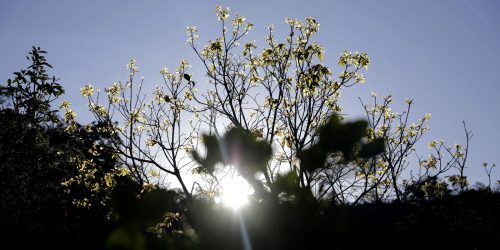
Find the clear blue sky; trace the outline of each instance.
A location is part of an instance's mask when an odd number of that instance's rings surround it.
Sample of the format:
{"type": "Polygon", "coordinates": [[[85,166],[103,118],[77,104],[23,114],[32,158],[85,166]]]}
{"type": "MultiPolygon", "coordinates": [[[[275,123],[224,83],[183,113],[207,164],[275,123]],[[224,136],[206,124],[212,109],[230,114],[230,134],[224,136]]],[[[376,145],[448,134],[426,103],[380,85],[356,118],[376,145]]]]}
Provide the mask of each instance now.
{"type": "MultiPolygon", "coordinates": [[[[232,12],[238,12],[256,25],[251,38],[262,42],[268,25],[274,24],[277,31],[286,29],[284,17],[304,18],[310,16],[315,17],[321,25],[317,40],[325,46],[325,63],[335,70],[338,57],[343,50],[367,51],[373,63],[366,75],[368,84],[346,90],[342,100],[345,111],[358,118],[362,113],[357,97],[368,98],[371,90],[381,94],[392,94],[396,104],[401,104],[406,96],[415,99],[414,119],[426,113],[432,113],[431,130],[423,140],[421,154],[426,155],[425,145],[429,140],[442,138],[450,144],[464,142],[462,119],[473,132],[467,174],[474,180],[486,181],[482,165],[483,161],[500,163],[500,98],[500,83],[496,75],[500,67],[500,2],[492,0],[406,1],[210,1],[193,0],[179,1],[156,0],[138,1],[55,1],[21,0],[17,1],[0,1],[0,81],[11,78],[13,72],[28,66],[25,56],[33,44],[49,51],[48,59],[68,94],[61,98],[82,106],[76,107],[80,120],[88,119],[79,91],[80,86],[89,82],[102,89],[114,81],[125,80],[125,65],[130,57],[136,58],[147,83],[154,85],[161,80],[158,70],[163,67],[175,68],[181,59],[188,59],[194,66],[194,77],[203,77],[202,67],[186,43],[186,26],[196,25],[200,31],[200,42],[214,38],[219,28],[214,13],[215,5],[229,6],[232,12]]],[[[494,173],[494,180],[500,179],[500,170],[498,166],[494,173]]]]}

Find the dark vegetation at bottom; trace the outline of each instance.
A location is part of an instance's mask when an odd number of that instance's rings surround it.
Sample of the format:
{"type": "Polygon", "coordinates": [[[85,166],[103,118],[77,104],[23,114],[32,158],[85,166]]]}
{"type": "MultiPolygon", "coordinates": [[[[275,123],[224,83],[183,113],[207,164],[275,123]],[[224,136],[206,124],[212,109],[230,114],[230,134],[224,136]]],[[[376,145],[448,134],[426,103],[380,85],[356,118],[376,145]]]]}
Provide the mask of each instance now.
{"type": "MultiPolygon", "coordinates": [[[[268,206],[262,205],[250,208],[243,214],[254,249],[429,249],[496,249],[500,244],[500,227],[499,222],[500,194],[482,190],[475,190],[438,200],[416,201],[397,203],[362,204],[354,206],[322,204],[315,208],[291,204],[268,206]]],[[[229,223],[207,213],[207,220],[203,221],[201,233],[201,249],[223,249],[223,246],[231,246],[237,249],[241,247],[241,238],[236,219],[229,223]]],[[[229,214],[221,215],[221,217],[230,216],[230,211],[224,211],[229,214]]]]}
{"type": "MultiPolygon", "coordinates": [[[[238,216],[243,218],[253,249],[365,249],[369,248],[384,249],[496,249],[500,244],[500,227],[499,222],[500,194],[484,190],[472,190],[439,200],[413,201],[394,203],[365,204],[354,206],[340,206],[323,203],[317,207],[294,204],[258,204],[243,210],[239,215],[230,210],[213,206],[203,202],[187,210],[186,219],[195,229],[197,236],[194,240],[183,234],[176,234],[177,229],[185,229],[181,222],[174,223],[172,228],[163,232],[161,237],[147,230],[139,231],[144,237],[147,249],[243,249],[238,216]]],[[[58,219],[69,215],[57,214],[63,211],[52,210],[52,214],[37,215],[29,214],[22,215],[30,218],[31,223],[39,225],[35,232],[26,224],[2,229],[3,245],[16,249],[30,248],[59,249],[105,249],[108,236],[115,230],[123,226],[124,222],[119,223],[106,220],[96,211],[74,211],[73,218],[64,220],[58,219]]],[[[2,224],[10,218],[2,217],[2,224]]],[[[168,209],[180,209],[178,205],[168,209]]]]}

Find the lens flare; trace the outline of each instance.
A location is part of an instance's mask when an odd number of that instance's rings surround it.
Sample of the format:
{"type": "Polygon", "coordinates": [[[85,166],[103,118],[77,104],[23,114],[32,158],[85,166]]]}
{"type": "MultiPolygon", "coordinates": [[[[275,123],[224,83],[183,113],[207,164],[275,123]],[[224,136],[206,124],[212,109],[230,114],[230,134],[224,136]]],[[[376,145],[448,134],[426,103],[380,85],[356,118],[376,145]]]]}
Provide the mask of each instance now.
{"type": "Polygon", "coordinates": [[[247,204],[249,200],[249,196],[253,194],[253,188],[248,183],[245,179],[238,175],[232,175],[230,176],[225,176],[220,183],[221,191],[220,202],[223,204],[236,210],[247,204]]]}

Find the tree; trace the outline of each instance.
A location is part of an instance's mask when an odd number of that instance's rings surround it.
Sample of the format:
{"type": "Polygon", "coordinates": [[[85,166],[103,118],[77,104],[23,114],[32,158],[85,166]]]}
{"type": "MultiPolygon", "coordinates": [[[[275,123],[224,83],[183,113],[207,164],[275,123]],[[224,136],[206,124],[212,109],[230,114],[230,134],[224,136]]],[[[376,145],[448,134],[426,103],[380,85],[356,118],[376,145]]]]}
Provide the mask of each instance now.
{"type": "Polygon", "coordinates": [[[238,127],[251,131],[272,145],[276,152],[274,159],[266,168],[263,175],[268,188],[280,170],[292,169],[297,172],[302,186],[313,188],[319,179],[318,173],[309,173],[302,167],[296,164],[298,154],[316,141],[319,131],[319,126],[325,123],[330,115],[341,110],[337,102],[341,89],[364,81],[364,77],[359,72],[363,67],[368,68],[369,58],[364,54],[346,52],[341,58],[339,62],[344,69],[338,82],[330,79],[331,71],[322,64],[323,56],[322,46],[312,41],[312,36],[319,30],[319,24],[312,18],[308,18],[304,24],[297,20],[288,19],[290,35],[283,44],[277,42],[271,30],[267,39],[269,47],[265,49],[260,56],[254,54],[255,43],[247,43],[239,50],[239,43],[253,26],[238,14],[230,25],[233,30],[231,34],[227,31],[226,21],[230,13],[219,6],[216,11],[219,21],[223,24],[222,35],[204,47],[201,52],[195,43],[197,39],[196,28],[192,27],[188,28],[188,40],[206,67],[211,89],[200,95],[195,87],[195,83],[188,71],[190,66],[183,61],[174,75],[164,68],[161,72],[166,85],[156,88],[153,101],[145,101],[145,96],[141,96],[142,82],[134,84],[134,76],[138,69],[134,59],[128,64],[130,77],[126,84],[116,83],[106,90],[109,110],[92,98],[93,87],[89,85],[82,88],[82,95],[89,97],[89,105],[97,120],[108,123],[111,128],[125,138],[119,150],[124,162],[130,163],[135,177],[141,182],[148,181],[147,172],[148,164],[176,177],[187,196],[191,195],[180,175],[180,171],[183,167],[180,150],[185,147],[192,147],[196,144],[195,137],[188,131],[180,131],[181,119],[190,114],[196,118],[191,124],[195,133],[207,126],[209,133],[220,135],[221,124],[238,127]],[[111,125],[113,120],[121,120],[125,122],[116,128],[111,125]],[[161,153],[168,163],[167,167],[162,164],[157,152],[161,153]],[[259,93],[266,93],[266,97],[260,97],[259,93]],[[243,56],[235,56],[240,52],[243,56]]]}
{"type": "MultiPolygon", "coordinates": [[[[116,182],[116,177],[122,175],[117,163],[106,150],[109,146],[108,140],[114,136],[101,130],[101,124],[94,124],[84,127],[74,123],[69,128],[57,115],[57,110],[50,108],[54,100],[65,92],[56,77],[49,77],[46,70],[52,66],[45,59],[46,52],[34,46],[28,58],[31,65],[26,69],[14,73],[15,77],[0,86],[0,92],[3,100],[0,112],[0,193],[0,217],[1,231],[5,238],[19,246],[26,244],[52,244],[57,241],[61,247],[68,247],[77,243],[80,248],[93,248],[106,233],[107,227],[107,217],[110,212],[109,196],[116,182]],[[102,149],[99,154],[95,152],[96,148],[102,149]],[[87,242],[92,238],[95,242],[87,242]]],[[[67,111],[66,118],[74,118],[74,114],[67,111]]],[[[69,108],[69,103],[62,103],[64,107],[69,108]]]]}
{"type": "Polygon", "coordinates": [[[0,111],[1,138],[0,151],[2,161],[0,165],[2,198],[1,219],[10,230],[25,230],[29,232],[52,230],[51,225],[59,223],[54,221],[44,221],[44,217],[58,209],[57,204],[61,201],[62,192],[58,192],[60,182],[69,172],[66,167],[58,148],[53,147],[54,139],[58,133],[55,127],[58,121],[53,110],[50,110],[50,102],[64,92],[55,77],[49,77],[46,72],[46,67],[51,67],[46,61],[42,49],[33,47],[29,59],[32,64],[27,69],[16,72],[14,80],[8,80],[5,86],[1,86],[0,91],[5,100],[0,111]]]}
{"type": "MultiPolygon", "coordinates": [[[[356,150],[335,151],[327,155],[313,166],[304,165],[304,158],[316,158],[313,147],[318,143],[321,130],[333,114],[342,114],[338,99],[342,90],[365,81],[362,71],[368,69],[370,61],[366,53],[344,52],[338,61],[340,72],[336,78],[329,67],[325,65],[323,47],[313,40],[321,25],[312,17],[304,21],[286,19],[290,33],[281,42],[275,37],[273,26],[269,27],[265,48],[256,54],[257,43],[244,41],[254,25],[237,13],[231,21],[229,10],[217,5],[216,16],[221,25],[221,35],[200,47],[197,27],[187,27],[188,42],[206,69],[205,79],[190,74],[188,62],[182,61],[174,74],[164,67],[160,72],[164,81],[163,86],[156,86],[152,96],[145,95],[143,86],[144,78],[137,82],[138,63],[133,58],[128,65],[128,81],[115,83],[105,90],[107,99],[103,102],[90,83],[81,89],[82,95],[88,98],[88,105],[97,120],[123,140],[114,142],[116,157],[129,168],[132,175],[141,185],[148,186],[153,182],[159,183],[160,176],[173,176],[189,200],[195,194],[210,197],[217,196],[221,178],[229,171],[238,167],[211,166],[208,171],[192,160],[201,159],[200,154],[192,153],[204,149],[197,137],[201,131],[206,131],[210,137],[204,137],[204,142],[210,144],[225,134],[226,129],[234,127],[248,131],[271,146],[273,154],[267,165],[258,175],[264,189],[272,191],[273,184],[281,173],[294,171],[301,187],[310,189],[317,200],[330,199],[342,204],[402,200],[405,186],[442,175],[449,170],[457,169],[461,174],[449,176],[449,181],[464,190],[467,185],[463,172],[471,133],[466,129],[467,146],[432,148],[438,150],[440,169],[434,169],[434,159],[419,160],[421,166],[411,169],[409,157],[414,154],[414,147],[428,129],[427,124],[431,114],[426,114],[415,122],[411,122],[410,111],[414,100],[406,99],[407,107],[402,113],[391,113],[391,96],[383,97],[381,103],[374,93],[374,104],[361,103],[366,112],[367,122],[353,122],[356,131],[367,130],[356,134],[375,148],[385,145],[386,152],[375,158],[358,157],[363,149],[355,143],[356,150]],[[190,187],[185,177],[190,171],[201,175],[190,187]],[[452,159],[444,163],[444,150],[452,159]],[[417,175],[412,174],[412,170],[419,170],[417,175]]],[[[350,140],[339,135],[337,141],[350,140]]],[[[206,148],[208,154],[214,149],[206,148]]],[[[343,114],[338,119],[346,119],[343,114]]]]}
{"type": "MultiPolygon", "coordinates": [[[[0,90],[1,95],[7,99],[7,103],[3,105],[12,106],[13,112],[23,115],[33,123],[52,122],[56,121],[55,111],[50,109],[50,103],[65,92],[62,87],[57,81],[59,80],[54,76],[50,77],[46,72],[46,68],[53,68],[47,62],[44,56],[46,52],[38,48],[33,47],[27,58],[32,64],[26,69],[14,73],[15,77],[14,80],[7,80],[6,86],[2,86],[0,90]]],[[[2,109],[6,109],[6,106],[2,106],[2,109]]]]}

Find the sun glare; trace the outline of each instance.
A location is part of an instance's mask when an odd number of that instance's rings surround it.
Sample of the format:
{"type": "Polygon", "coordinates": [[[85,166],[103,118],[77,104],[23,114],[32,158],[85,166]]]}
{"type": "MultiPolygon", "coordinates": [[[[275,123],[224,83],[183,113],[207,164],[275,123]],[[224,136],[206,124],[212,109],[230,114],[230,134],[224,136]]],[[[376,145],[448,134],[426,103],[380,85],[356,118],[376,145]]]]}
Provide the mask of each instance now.
{"type": "Polygon", "coordinates": [[[220,202],[223,204],[236,210],[247,204],[249,200],[249,196],[253,194],[253,189],[249,183],[242,177],[239,175],[235,174],[230,176],[227,176],[220,181],[221,191],[220,202]]]}

